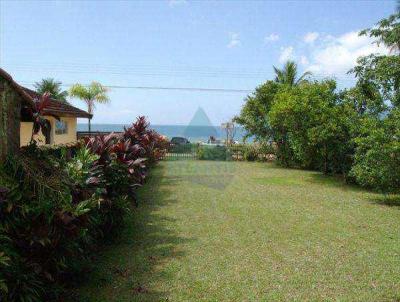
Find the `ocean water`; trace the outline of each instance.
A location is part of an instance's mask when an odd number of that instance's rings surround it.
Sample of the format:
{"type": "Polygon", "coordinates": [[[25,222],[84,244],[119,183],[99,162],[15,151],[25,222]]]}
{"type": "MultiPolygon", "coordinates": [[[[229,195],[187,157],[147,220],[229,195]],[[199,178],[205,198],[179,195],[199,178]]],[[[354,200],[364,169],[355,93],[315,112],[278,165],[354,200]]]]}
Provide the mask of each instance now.
{"type": "MultiPolygon", "coordinates": [[[[170,138],[177,136],[186,137],[192,142],[206,142],[210,136],[214,136],[216,139],[220,139],[222,140],[226,139],[226,134],[225,130],[218,126],[195,126],[173,125],[151,125],[150,127],[159,133],[166,136],[170,138]]],[[[130,125],[116,124],[92,124],[91,127],[93,132],[98,131],[103,131],[118,132],[123,131],[124,126],[128,127],[130,125]]],[[[245,130],[240,127],[236,127],[235,130],[234,140],[242,142],[245,134],[245,130]]],[[[88,127],[87,124],[77,124],[77,131],[88,131],[88,127]]],[[[248,141],[252,141],[249,138],[248,141]]]]}

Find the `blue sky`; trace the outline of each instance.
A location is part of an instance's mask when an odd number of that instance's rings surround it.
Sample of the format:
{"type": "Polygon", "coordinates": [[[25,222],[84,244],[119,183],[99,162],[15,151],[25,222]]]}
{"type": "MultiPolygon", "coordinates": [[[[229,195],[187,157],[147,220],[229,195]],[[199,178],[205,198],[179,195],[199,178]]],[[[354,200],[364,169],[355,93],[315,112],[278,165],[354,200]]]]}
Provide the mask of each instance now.
{"type": "MultiPolygon", "coordinates": [[[[373,44],[369,38],[358,36],[356,32],[372,25],[395,10],[394,1],[219,1],[125,1],[50,2],[0,1],[0,66],[10,73],[14,79],[28,87],[45,77],[52,77],[65,83],[88,83],[94,80],[106,85],[133,86],[200,87],[252,90],[264,81],[273,78],[272,65],[279,66],[287,59],[293,59],[297,61],[301,70],[311,70],[317,79],[325,77],[335,77],[341,87],[351,85],[354,80],[345,72],[353,66],[357,56],[386,50],[373,44]]],[[[121,89],[114,88],[110,91],[111,104],[97,106],[93,123],[129,123],[139,115],[146,115],[153,124],[187,124],[200,105],[215,125],[230,119],[240,111],[246,93],[242,93],[121,89]]],[[[73,104],[84,109],[84,105],[79,100],[71,100],[73,104]]]]}

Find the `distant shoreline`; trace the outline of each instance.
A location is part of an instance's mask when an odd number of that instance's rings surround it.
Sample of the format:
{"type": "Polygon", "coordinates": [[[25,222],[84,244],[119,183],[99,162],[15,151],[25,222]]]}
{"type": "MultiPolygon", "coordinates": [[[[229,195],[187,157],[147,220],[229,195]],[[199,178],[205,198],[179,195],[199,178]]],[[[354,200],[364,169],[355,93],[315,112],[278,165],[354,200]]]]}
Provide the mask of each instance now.
{"type": "MultiPolygon", "coordinates": [[[[202,141],[207,141],[211,135],[218,139],[226,139],[226,131],[219,126],[181,125],[150,125],[150,127],[159,133],[166,136],[170,138],[177,136],[185,137],[193,142],[202,141]]],[[[131,124],[92,124],[91,127],[92,131],[103,131],[118,132],[123,131],[124,127],[129,127],[131,124]]],[[[241,127],[237,127],[235,133],[234,140],[242,142],[245,135],[245,130],[241,127]]],[[[77,123],[77,131],[88,131],[87,124],[77,123]]],[[[248,139],[248,141],[252,141],[252,139],[248,139]]]]}

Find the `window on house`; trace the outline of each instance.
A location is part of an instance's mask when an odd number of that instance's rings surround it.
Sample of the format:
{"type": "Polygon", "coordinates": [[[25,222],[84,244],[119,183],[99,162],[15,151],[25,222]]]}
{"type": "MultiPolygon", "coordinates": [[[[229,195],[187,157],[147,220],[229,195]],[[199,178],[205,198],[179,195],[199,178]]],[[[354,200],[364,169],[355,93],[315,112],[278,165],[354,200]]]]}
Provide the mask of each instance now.
{"type": "Polygon", "coordinates": [[[66,122],[62,120],[56,120],[55,127],[55,134],[59,135],[62,134],[67,134],[68,132],[68,126],[67,122],[66,122]]]}

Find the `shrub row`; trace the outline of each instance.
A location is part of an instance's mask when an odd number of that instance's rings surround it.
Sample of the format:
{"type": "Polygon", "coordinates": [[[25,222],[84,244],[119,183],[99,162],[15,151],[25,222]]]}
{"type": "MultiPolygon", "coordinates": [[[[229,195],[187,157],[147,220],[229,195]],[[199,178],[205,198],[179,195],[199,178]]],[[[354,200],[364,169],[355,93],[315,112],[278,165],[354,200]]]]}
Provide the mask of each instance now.
{"type": "Polygon", "coordinates": [[[273,145],[268,143],[255,143],[251,144],[246,144],[232,145],[227,147],[225,146],[207,146],[209,145],[202,146],[200,145],[197,149],[197,158],[201,160],[235,160],[258,161],[267,161],[273,159],[275,155],[275,149],[273,145]]]}
{"type": "Polygon", "coordinates": [[[148,122],[141,116],[134,124],[119,135],[113,134],[88,138],[76,152],[75,157],[68,159],[62,154],[60,159],[32,145],[15,158],[11,158],[1,167],[0,182],[0,279],[1,301],[46,301],[59,298],[63,294],[65,286],[86,268],[97,245],[119,229],[131,203],[136,203],[135,189],[144,183],[149,168],[163,156],[165,143],[162,137],[148,128],[148,122]]]}
{"type": "Polygon", "coordinates": [[[197,149],[197,158],[201,160],[229,160],[230,158],[230,153],[226,146],[204,146],[200,145],[197,149]]]}

